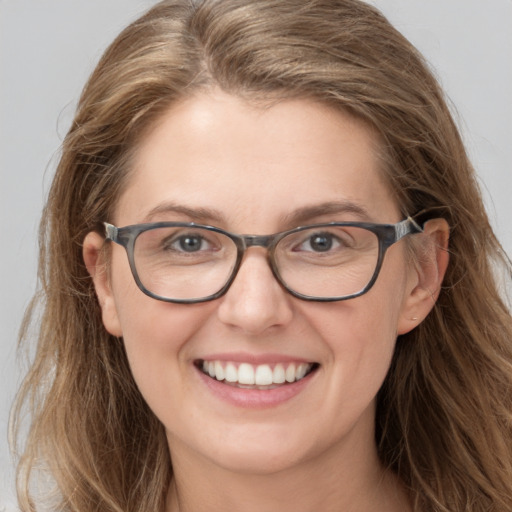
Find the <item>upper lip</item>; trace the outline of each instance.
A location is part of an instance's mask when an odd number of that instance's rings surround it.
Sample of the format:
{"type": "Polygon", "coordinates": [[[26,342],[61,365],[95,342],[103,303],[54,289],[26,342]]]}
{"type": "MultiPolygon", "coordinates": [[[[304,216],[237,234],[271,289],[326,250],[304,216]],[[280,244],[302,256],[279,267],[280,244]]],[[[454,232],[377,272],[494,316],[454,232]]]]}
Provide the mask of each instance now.
{"type": "Polygon", "coordinates": [[[237,352],[230,352],[228,353],[219,353],[209,354],[199,358],[202,361],[220,361],[240,363],[248,363],[253,365],[274,364],[280,363],[284,364],[295,363],[312,363],[312,360],[300,357],[289,355],[273,353],[260,354],[256,354],[237,352]]]}

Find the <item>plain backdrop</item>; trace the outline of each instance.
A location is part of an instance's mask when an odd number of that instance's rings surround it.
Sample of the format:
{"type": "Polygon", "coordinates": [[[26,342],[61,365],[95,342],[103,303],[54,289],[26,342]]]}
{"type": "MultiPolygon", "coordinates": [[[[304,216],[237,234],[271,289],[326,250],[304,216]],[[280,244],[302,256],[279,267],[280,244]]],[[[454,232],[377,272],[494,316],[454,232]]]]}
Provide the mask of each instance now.
{"type": "MultiPolygon", "coordinates": [[[[16,511],[12,491],[13,468],[7,445],[7,425],[10,406],[23,371],[16,355],[17,334],[24,310],[36,286],[37,246],[37,227],[44,199],[55,168],[60,144],[72,119],[73,111],[82,86],[106,46],[126,24],[155,2],[147,0],[0,0],[0,327],[0,512],[16,511]]],[[[512,42],[512,0],[372,0],[390,19],[426,56],[452,102],[455,114],[476,167],[492,222],[508,253],[512,255],[512,230],[510,226],[512,210],[512,42]]]]}

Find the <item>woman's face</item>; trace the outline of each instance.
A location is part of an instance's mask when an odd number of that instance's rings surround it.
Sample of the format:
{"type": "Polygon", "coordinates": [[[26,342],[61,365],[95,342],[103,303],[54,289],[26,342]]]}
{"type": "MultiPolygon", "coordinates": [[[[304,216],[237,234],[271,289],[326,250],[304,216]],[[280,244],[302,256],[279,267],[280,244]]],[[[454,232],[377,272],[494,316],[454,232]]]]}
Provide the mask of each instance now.
{"type": "MultiPolygon", "coordinates": [[[[417,274],[407,261],[404,241],[396,244],[388,251],[378,280],[367,294],[351,300],[330,303],[308,302],[292,297],[276,282],[267,262],[265,249],[256,246],[248,250],[237,277],[226,295],[214,301],[189,305],[162,302],[144,295],[135,284],[124,249],[113,243],[109,276],[93,269],[100,242],[92,237],[85,244],[86,260],[93,273],[106,327],[113,335],[122,336],[134,378],[144,398],[165,427],[172,454],[237,471],[269,472],[288,468],[332,454],[359,459],[374,458],[374,431],[375,397],[390,365],[397,333],[409,331],[418,321],[412,320],[417,274]],[[202,372],[203,361],[226,368],[229,362],[238,371],[241,366],[265,373],[279,366],[284,370],[305,363],[314,370],[299,381],[262,388],[217,380],[202,372]]],[[[173,106],[141,143],[130,179],[111,222],[119,226],[156,221],[190,221],[214,225],[238,234],[270,234],[306,224],[334,221],[366,221],[391,224],[401,220],[398,208],[380,176],[376,136],[356,119],[308,100],[283,101],[269,108],[257,108],[233,96],[214,92],[193,97],[173,106]]]]}

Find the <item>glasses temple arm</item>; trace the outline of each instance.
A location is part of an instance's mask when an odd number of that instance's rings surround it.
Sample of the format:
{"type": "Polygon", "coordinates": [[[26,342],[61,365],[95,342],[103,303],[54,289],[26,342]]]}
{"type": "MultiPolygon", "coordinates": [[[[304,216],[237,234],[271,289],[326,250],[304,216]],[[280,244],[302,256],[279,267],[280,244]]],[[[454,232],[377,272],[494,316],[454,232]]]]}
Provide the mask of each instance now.
{"type": "Polygon", "coordinates": [[[106,222],[104,222],[105,232],[105,236],[107,240],[109,240],[113,241],[117,240],[118,228],[113,225],[106,222]]]}

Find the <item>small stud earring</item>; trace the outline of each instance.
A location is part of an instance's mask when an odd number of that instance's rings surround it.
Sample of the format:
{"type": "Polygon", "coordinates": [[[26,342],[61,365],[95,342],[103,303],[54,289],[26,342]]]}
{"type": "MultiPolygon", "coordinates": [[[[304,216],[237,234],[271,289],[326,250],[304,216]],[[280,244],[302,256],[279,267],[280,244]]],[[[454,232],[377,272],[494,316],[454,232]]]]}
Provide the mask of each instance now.
{"type": "Polygon", "coordinates": [[[418,317],[412,317],[411,320],[416,321],[418,320],[418,317]]]}

